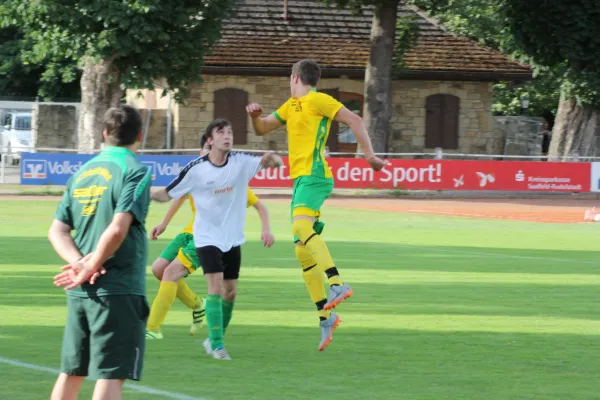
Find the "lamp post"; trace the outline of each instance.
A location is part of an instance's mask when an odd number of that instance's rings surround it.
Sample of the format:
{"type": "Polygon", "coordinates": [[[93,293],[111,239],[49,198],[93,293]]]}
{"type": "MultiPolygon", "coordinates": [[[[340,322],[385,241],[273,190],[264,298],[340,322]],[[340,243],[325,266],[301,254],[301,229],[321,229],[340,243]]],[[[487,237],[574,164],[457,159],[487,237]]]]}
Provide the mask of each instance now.
{"type": "Polygon", "coordinates": [[[521,115],[527,115],[529,104],[530,103],[528,97],[526,96],[522,97],[521,97],[520,101],[521,109],[521,115]]]}

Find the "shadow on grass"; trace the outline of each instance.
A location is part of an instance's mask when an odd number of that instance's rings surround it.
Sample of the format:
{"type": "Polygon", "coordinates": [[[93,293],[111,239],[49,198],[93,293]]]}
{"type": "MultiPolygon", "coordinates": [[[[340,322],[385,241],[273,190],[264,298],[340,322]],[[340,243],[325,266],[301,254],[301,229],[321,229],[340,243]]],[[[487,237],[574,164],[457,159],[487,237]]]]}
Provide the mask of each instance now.
{"type": "MultiPolygon", "coordinates": [[[[597,336],[519,334],[515,333],[419,332],[396,329],[379,329],[375,326],[349,329],[339,328],[330,347],[323,354],[317,351],[318,329],[235,325],[235,319],[226,336],[226,345],[234,361],[225,363],[207,358],[200,343],[205,338],[187,336],[187,326],[167,325],[169,334],[163,341],[148,341],[142,383],[153,387],[210,399],[299,399],[314,398],[337,399],[561,399],[567,398],[590,399],[597,395],[596,377],[600,362],[596,356],[597,336]]],[[[62,334],[62,327],[24,326],[1,327],[0,356],[58,369],[62,334]]],[[[29,389],[28,374],[24,372],[20,380],[23,390],[29,389]]],[[[9,369],[7,365],[0,365],[0,370],[9,369]]],[[[46,391],[37,398],[48,397],[46,391]]]]}
{"type": "MultiPolygon", "coordinates": [[[[414,269],[426,271],[499,272],[554,274],[600,274],[600,252],[592,251],[545,250],[512,249],[459,246],[417,246],[397,244],[358,242],[329,242],[328,246],[340,269],[356,269],[391,270],[414,269]]],[[[3,237],[0,243],[1,264],[62,266],[64,263],[55,253],[46,239],[34,237],[3,237]]],[[[259,241],[248,241],[243,247],[243,267],[259,266],[263,268],[299,268],[295,256],[293,243],[280,242],[270,249],[265,249],[259,241]]],[[[149,266],[167,245],[169,240],[150,241],[149,266]]]]}
{"type": "MultiPolygon", "coordinates": [[[[547,318],[559,317],[564,318],[596,320],[600,319],[595,308],[591,307],[598,295],[599,285],[581,285],[565,283],[540,284],[524,282],[448,282],[406,283],[399,280],[390,280],[379,283],[351,283],[356,294],[341,307],[340,314],[378,315],[382,318],[417,315],[446,316],[493,316],[547,318]]],[[[276,281],[267,276],[263,277],[250,276],[245,278],[242,270],[236,309],[254,312],[313,312],[315,308],[309,298],[299,271],[296,280],[276,281]]],[[[0,272],[0,307],[4,307],[7,313],[30,309],[34,311],[41,307],[65,307],[65,295],[63,290],[52,285],[53,272],[27,271],[17,272],[0,272]]],[[[190,287],[201,296],[206,295],[206,284],[202,274],[194,274],[186,279],[190,287]]],[[[158,291],[159,283],[152,275],[147,275],[147,297],[150,305],[158,291]]],[[[177,299],[172,307],[173,311],[188,311],[177,299]]]]}

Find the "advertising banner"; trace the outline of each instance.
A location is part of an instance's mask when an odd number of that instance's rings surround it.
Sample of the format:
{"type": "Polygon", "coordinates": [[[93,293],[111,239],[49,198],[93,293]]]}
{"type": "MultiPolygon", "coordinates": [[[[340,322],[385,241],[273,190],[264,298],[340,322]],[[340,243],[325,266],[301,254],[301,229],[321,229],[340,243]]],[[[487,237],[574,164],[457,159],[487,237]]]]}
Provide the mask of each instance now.
{"type": "MultiPolygon", "coordinates": [[[[342,189],[376,189],[433,190],[470,190],[545,192],[579,192],[600,191],[600,163],[572,163],[496,161],[424,160],[390,160],[391,165],[375,173],[364,159],[352,158],[327,158],[329,165],[336,183],[334,187],[342,189]]],[[[70,177],[94,155],[38,153],[22,153],[21,170],[21,183],[32,185],[64,185],[70,177]]],[[[141,155],[139,159],[152,170],[153,186],[166,186],[174,179],[185,165],[197,157],[193,155],[185,156],[141,155]]],[[[289,165],[284,157],[285,166],[275,170],[261,170],[250,183],[253,188],[292,188],[292,182],[289,177],[289,165]]]]}

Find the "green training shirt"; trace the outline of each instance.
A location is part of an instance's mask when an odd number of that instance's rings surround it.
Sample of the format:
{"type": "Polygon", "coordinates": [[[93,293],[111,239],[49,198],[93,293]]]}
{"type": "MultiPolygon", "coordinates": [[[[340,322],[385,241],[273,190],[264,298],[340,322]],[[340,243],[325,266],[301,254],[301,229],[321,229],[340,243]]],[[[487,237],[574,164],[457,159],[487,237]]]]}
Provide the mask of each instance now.
{"type": "Polygon", "coordinates": [[[104,264],[107,271],[105,275],[99,277],[94,285],[86,284],[67,292],[70,296],[83,297],[132,294],[146,296],[146,268],[148,253],[148,246],[145,223],[150,201],[151,170],[139,161],[135,154],[126,148],[114,146],[106,146],[100,154],[87,162],[69,179],[65,193],[54,217],[73,228],[75,232],[74,241],[83,256],[95,251],[100,238],[112,221],[114,214],[131,212],[135,218],[122,245],[104,264]]]}

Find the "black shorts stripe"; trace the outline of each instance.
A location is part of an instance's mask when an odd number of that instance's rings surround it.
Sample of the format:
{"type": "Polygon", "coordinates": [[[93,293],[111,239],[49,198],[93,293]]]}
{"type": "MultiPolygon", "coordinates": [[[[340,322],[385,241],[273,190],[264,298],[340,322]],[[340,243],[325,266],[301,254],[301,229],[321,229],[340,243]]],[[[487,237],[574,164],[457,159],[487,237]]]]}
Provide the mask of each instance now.
{"type": "Polygon", "coordinates": [[[317,235],[317,233],[314,233],[308,237],[304,243],[305,246],[313,237],[317,235]]]}
{"type": "Polygon", "coordinates": [[[305,272],[306,272],[312,269],[318,265],[316,264],[313,265],[308,267],[302,270],[305,272]]]}

